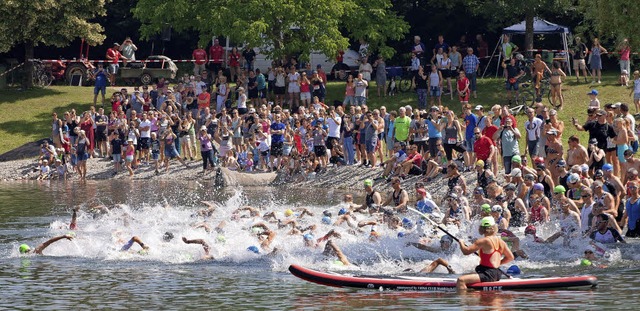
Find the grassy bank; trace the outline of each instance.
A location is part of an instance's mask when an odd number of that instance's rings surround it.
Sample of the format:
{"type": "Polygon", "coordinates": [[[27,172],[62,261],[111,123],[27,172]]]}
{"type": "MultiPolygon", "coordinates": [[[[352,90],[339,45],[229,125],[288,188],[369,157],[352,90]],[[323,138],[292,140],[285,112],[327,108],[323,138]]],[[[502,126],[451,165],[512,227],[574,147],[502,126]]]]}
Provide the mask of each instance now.
{"type": "MultiPolygon", "coordinates": [[[[0,141],[0,154],[13,149],[26,143],[50,136],[51,114],[54,110],[60,115],[65,111],[74,108],[79,112],[88,110],[92,101],[92,87],[55,86],[45,89],[36,89],[24,91],[9,89],[0,91],[0,141]]],[[[586,93],[594,86],[584,83],[576,85],[574,77],[568,77],[567,82],[563,87],[565,95],[565,108],[559,112],[559,118],[565,122],[566,128],[563,140],[574,134],[578,134],[582,141],[586,140],[587,136],[585,132],[578,133],[571,124],[571,117],[575,117],[582,122],[586,117],[586,108],[588,104],[588,97],[586,93]]],[[[503,79],[487,79],[478,79],[478,99],[470,101],[474,105],[482,105],[487,108],[493,105],[506,103],[503,79]]],[[[603,83],[595,86],[600,93],[599,98],[602,104],[616,102],[630,103],[632,113],[636,112],[628,89],[616,85],[617,75],[611,74],[603,78],[603,83]]],[[[369,106],[376,107],[384,105],[390,110],[396,110],[399,106],[411,105],[415,107],[417,103],[417,97],[414,92],[401,93],[393,97],[377,97],[375,82],[371,84],[369,106]]],[[[326,102],[331,103],[335,100],[343,100],[344,88],[344,82],[330,82],[327,88],[328,97],[326,102]]],[[[460,106],[456,98],[450,100],[448,96],[443,96],[443,104],[459,112],[460,106]]],[[[518,123],[522,131],[525,120],[525,116],[518,116],[518,123]]]]}

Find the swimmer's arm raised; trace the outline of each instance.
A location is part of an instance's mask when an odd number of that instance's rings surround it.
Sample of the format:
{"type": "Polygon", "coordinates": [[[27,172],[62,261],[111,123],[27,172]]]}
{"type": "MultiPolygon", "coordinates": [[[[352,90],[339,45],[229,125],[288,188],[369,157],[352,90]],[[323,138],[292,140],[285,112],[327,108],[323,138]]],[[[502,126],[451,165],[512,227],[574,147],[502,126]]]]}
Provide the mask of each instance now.
{"type": "Polygon", "coordinates": [[[45,242],[39,245],[35,248],[34,253],[42,255],[42,253],[47,247],[53,243],[58,241],[62,239],[66,239],[71,240],[73,237],[70,235],[61,235],[63,236],[59,236],[52,238],[45,242]]]}

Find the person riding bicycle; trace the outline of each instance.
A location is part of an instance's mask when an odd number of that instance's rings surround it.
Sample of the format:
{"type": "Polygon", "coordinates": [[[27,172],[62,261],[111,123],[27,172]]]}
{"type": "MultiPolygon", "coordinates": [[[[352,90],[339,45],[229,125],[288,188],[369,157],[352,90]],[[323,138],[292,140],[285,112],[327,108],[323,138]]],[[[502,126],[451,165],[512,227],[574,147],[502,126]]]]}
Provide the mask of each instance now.
{"type": "Polygon", "coordinates": [[[535,84],[536,93],[536,97],[540,97],[540,84],[544,76],[544,73],[547,72],[551,73],[550,69],[547,65],[541,58],[541,54],[536,54],[534,61],[531,66],[532,77],[535,84]]]}

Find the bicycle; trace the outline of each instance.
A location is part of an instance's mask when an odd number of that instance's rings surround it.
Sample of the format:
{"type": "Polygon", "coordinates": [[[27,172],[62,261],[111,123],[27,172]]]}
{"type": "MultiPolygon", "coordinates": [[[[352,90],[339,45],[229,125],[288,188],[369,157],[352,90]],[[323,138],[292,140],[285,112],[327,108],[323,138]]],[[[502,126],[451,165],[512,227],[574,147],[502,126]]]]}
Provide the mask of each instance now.
{"type": "Polygon", "coordinates": [[[44,88],[50,86],[54,79],[50,69],[40,60],[34,60],[33,63],[32,80],[34,86],[38,86],[44,88]]]}
{"type": "Polygon", "coordinates": [[[412,85],[413,75],[409,67],[387,67],[387,76],[389,81],[387,89],[389,93],[396,92],[410,92],[412,85]]]}

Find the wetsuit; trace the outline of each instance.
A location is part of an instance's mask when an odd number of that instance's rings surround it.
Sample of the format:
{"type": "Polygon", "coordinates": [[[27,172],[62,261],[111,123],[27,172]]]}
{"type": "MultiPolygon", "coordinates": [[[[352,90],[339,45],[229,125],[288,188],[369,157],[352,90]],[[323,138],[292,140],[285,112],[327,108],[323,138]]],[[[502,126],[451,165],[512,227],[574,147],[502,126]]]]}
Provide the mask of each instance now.
{"type": "Polygon", "coordinates": [[[475,269],[475,271],[479,276],[481,282],[492,282],[499,281],[502,274],[498,268],[493,266],[491,262],[491,257],[497,252],[502,255],[500,249],[500,245],[499,238],[495,236],[487,237],[493,247],[494,251],[490,253],[485,254],[481,248],[479,252],[480,263],[475,269]]]}

